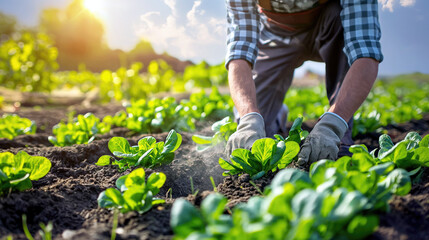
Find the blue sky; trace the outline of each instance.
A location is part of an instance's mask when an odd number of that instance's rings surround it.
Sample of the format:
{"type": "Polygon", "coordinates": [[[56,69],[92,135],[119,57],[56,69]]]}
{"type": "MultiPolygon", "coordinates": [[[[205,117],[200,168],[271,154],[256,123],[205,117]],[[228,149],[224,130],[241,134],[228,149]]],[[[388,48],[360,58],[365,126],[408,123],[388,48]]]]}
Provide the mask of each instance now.
{"type": "MultiPolygon", "coordinates": [[[[170,54],[183,60],[189,59],[195,62],[205,60],[212,64],[222,63],[225,53],[225,39],[226,13],[224,0],[86,0],[96,7],[93,12],[104,22],[106,33],[106,40],[110,47],[130,50],[140,38],[145,38],[151,41],[156,51],[160,53],[166,51],[170,54]]],[[[385,59],[380,66],[380,75],[391,75],[418,71],[429,74],[429,13],[429,0],[379,0],[379,18],[382,30],[382,38],[381,43],[385,59]]],[[[0,11],[15,16],[21,25],[34,26],[38,24],[39,15],[42,10],[49,7],[64,8],[69,4],[71,0],[0,0],[0,11]]],[[[298,76],[306,67],[323,74],[324,64],[308,62],[297,72],[298,76]]]]}

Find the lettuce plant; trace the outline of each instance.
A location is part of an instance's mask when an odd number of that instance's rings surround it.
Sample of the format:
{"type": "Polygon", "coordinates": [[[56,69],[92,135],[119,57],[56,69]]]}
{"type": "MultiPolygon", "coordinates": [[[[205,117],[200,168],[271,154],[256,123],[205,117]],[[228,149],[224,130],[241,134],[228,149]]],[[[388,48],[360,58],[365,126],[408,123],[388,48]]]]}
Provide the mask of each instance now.
{"type": "Polygon", "coordinates": [[[310,174],[293,168],[281,170],[272,181],[264,197],[253,197],[246,203],[242,203],[233,208],[231,215],[222,215],[226,203],[221,202],[222,196],[213,196],[204,200],[200,211],[184,200],[176,201],[173,207],[171,215],[171,225],[178,239],[306,239],[363,239],[369,235],[377,228],[379,220],[376,214],[378,210],[387,210],[388,200],[395,194],[402,195],[407,194],[410,189],[410,181],[409,174],[403,169],[392,169],[391,164],[379,165],[368,169],[364,166],[347,169],[348,164],[331,161],[324,161],[312,164],[310,174]],[[206,202],[215,202],[210,199],[217,199],[218,204],[212,207],[217,214],[209,219],[204,218],[210,214],[204,214],[206,202]],[[216,210],[215,206],[221,208],[216,210]]]}
{"type": "Polygon", "coordinates": [[[176,234],[174,239],[222,239],[222,236],[226,236],[229,232],[233,223],[231,217],[228,215],[223,214],[227,202],[227,200],[222,194],[214,193],[206,197],[202,202],[199,210],[194,207],[191,203],[184,199],[180,199],[176,200],[172,208],[171,213],[170,225],[176,234]]]}
{"type": "Polygon", "coordinates": [[[0,153],[0,196],[15,190],[19,191],[23,191],[32,188],[32,181],[38,180],[46,175],[50,170],[51,166],[51,162],[47,158],[39,156],[31,156],[24,151],[20,151],[15,155],[9,152],[0,153]]]}
{"type": "Polygon", "coordinates": [[[17,136],[19,135],[30,134],[34,134],[36,131],[36,126],[34,122],[26,118],[22,118],[17,115],[13,114],[4,114],[0,119],[0,138],[6,138],[11,140],[17,136]]]}
{"type": "Polygon", "coordinates": [[[110,131],[110,124],[105,123],[99,121],[101,120],[91,113],[88,113],[84,115],[79,115],[73,121],[66,124],[61,122],[53,127],[53,133],[55,137],[50,135],[49,140],[53,145],[58,146],[70,146],[74,144],[86,144],[92,142],[95,138],[95,134],[102,134],[106,133],[110,131]]]}
{"type": "Polygon", "coordinates": [[[197,148],[196,146],[197,151],[203,151],[209,148],[217,145],[223,143],[225,145],[231,135],[236,131],[237,127],[237,123],[232,121],[231,117],[225,117],[225,118],[221,120],[214,123],[211,128],[215,133],[212,137],[208,136],[194,135],[193,134],[192,139],[197,145],[197,148]]]}
{"type": "Polygon", "coordinates": [[[109,155],[104,155],[100,157],[96,164],[99,166],[105,166],[110,164],[118,166],[121,171],[123,171],[129,168],[138,166],[146,168],[154,168],[172,162],[175,156],[174,152],[178,149],[182,141],[181,135],[174,130],[171,130],[166,138],[165,142],[156,142],[155,138],[151,136],[145,137],[138,141],[138,145],[130,146],[129,142],[124,138],[120,137],[114,137],[109,140],[108,147],[114,156],[112,164],[111,161],[112,157],[109,155]]]}
{"type": "Polygon", "coordinates": [[[231,162],[229,162],[221,158],[219,159],[219,163],[222,168],[226,170],[222,175],[232,175],[246,173],[250,175],[254,179],[258,179],[270,171],[274,171],[278,168],[281,169],[290,164],[299,151],[299,144],[293,141],[276,141],[270,138],[257,139],[252,146],[251,150],[243,149],[235,149],[230,156],[231,162]]]}
{"type": "MultiPolygon", "coordinates": [[[[426,135],[423,139],[417,132],[409,132],[403,140],[395,144],[394,145],[390,137],[386,134],[381,135],[379,139],[380,149],[369,152],[365,145],[355,145],[350,148],[350,150],[353,154],[354,159],[359,159],[360,164],[366,163],[367,164],[372,164],[393,163],[398,168],[402,168],[408,171],[413,175],[421,171],[422,167],[429,167],[429,135],[426,135]]],[[[357,164],[357,160],[353,162],[357,164]]]]}
{"type": "Polygon", "coordinates": [[[163,132],[173,128],[180,130],[190,131],[195,129],[195,122],[200,119],[205,119],[213,117],[224,117],[231,114],[233,104],[231,98],[227,95],[221,95],[217,89],[213,88],[211,93],[207,96],[204,91],[197,93],[193,93],[188,100],[181,100],[180,103],[173,97],[168,97],[161,99],[155,99],[147,100],[143,99],[133,102],[126,108],[126,112],[122,111],[112,116],[107,116],[104,121],[111,123],[114,125],[127,128],[132,131],[138,133],[146,133],[163,132]]]}
{"type": "Polygon", "coordinates": [[[116,184],[117,189],[115,188],[109,188],[101,193],[98,198],[98,203],[100,207],[107,208],[117,208],[123,213],[131,211],[136,211],[141,214],[150,210],[153,205],[163,203],[166,201],[164,200],[153,197],[159,193],[160,189],[164,184],[166,180],[165,174],[161,173],[153,173],[145,180],[145,172],[143,168],[139,168],[134,170],[129,174],[123,176],[117,179],[116,184]]]}
{"type": "Polygon", "coordinates": [[[288,137],[284,138],[281,135],[277,134],[274,135],[275,138],[280,141],[285,141],[285,142],[289,141],[293,141],[299,144],[308,136],[309,132],[305,130],[302,130],[302,126],[303,118],[301,117],[299,117],[295,119],[290,130],[289,129],[288,137]]]}

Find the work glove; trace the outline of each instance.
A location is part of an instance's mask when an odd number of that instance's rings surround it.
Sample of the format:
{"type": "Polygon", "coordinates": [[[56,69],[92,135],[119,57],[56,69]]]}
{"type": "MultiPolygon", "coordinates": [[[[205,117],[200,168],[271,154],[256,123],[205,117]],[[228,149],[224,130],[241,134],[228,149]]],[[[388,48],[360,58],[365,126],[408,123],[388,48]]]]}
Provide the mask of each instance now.
{"type": "Polygon", "coordinates": [[[318,122],[308,136],[305,141],[298,156],[297,165],[301,167],[306,168],[314,162],[319,160],[324,159],[336,160],[339,151],[340,141],[343,137],[348,128],[346,121],[336,114],[328,112],[321,116],[318,122]]]}
{"type": "Polygon", "coordinates": [[[259,113],[254,112],[244,115],[240,120],[236,132],[230,136],[227,142],[226,149],[226,153],[228,154],[228,158],[231,155],[232,151],[238,148],[250,149],[255,141],[266,136],[265,131],[264,119],[259,113]]]}

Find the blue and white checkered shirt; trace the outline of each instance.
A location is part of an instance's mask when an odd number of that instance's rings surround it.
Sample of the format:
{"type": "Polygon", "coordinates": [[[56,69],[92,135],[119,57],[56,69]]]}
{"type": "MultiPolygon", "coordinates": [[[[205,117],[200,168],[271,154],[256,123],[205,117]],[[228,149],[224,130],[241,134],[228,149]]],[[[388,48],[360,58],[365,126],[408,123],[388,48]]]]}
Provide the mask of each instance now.
{"type": "MultiPolygon", "coordinates": [[[[362,0],[358,1],[350,0],[341,0],[342,10],[340,14],[342,23],[344,30],[344,51],[347,56],[350,66],[357,58],[369,57],[381,62],[383,57],[379,40],[381,36],[380,27],[378,20],[378,5],[377,0],[362,0]]],[[[254,65],[258,53],[257,42],[259,38],[260,30],[259,23],[265,19],[261,19],[257,7],[257,0],[226,0],[228,25],[226,67],[231,60],[238,59],[243,59],[254,65]]],[[[319,0],[271,0],[272,10],[278,12],[296,12],[311,9],[319,0]]]]}

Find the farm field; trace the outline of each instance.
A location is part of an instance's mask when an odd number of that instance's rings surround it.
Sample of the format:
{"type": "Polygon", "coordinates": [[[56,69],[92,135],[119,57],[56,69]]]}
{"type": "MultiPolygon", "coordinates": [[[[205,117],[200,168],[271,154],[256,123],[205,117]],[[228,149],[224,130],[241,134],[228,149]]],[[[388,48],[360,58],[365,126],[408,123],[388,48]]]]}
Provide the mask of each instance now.
{"type": "MultiPolygon", "coordinates": [[[[299,160],[299,153],[305,155],[308,144],[321,151],[319,157],[337,155],[334,142],[343,132],[327,112],[330,106],[327,96],[333,69],[329,66],[326,83],[319,63],[307,62],[295,71],[294,80],[284,99],[282,113],[288,109],[286,130],[283,117],[275,119],[281,128],[280,133],[257,139],[249,149],[238,148],[227,154],[230,144],[249,140],[232,133],[247,131],[246,137],[264,136],[261,119],[248,128],[243,117],[241,126],[234,118],[234,104],[227,83],[236,82],[227,71],[223,55],[226,33],[225,14],[220,18],[213,11],[225,10],[221,5],[207,1],[195,0],[176,6],[176,0],[123,2],[95,0],[50,0],[34,2],[0,2],[0,157],[0,240],[84,240],[125,239],[230,240],[284,240],[429,239],[429,77],[424,61],[408,47],[421,46],[415,41],[426,38],[401,39],[395,23],[393,38],[385,31],[389,44],[382,43],[386,59],[378,70],[378,77],[366,99],[354,114],[351,129],[354,145],[339,146],[340,154],[336,160],[321,159],[311,164],[299,160]],[[309,136],[321,116],[317,129],[309,136]],[[397,46],[408,46],[399,52],[397,46]]],[[[348,79],[374,80],[373,68],[362,68],[359,63],[348,79]],[[363,79],[357,68],[368,69],[373,77],[363,79]]],[[[275,38],[266,46],[280,48],[289,41],[295,43],[295,34],[282,40],[275,38]]],[[[416,19],[421,23],[424,16],[413,11],[413,17],[400,17],[401,21],[416,19]]],[[[361,89],[350,95],[353,102],[365,87],[369,89],[369,82],[364,81],[361,89]]],[[[322,54],[325,38],[318,34],[316,40],[322,54]]],[[[378,1],[384,6],[393,12],[392,1],[378,1]]],[[[400,1],[400,5],[410,7],[417,1],[400,1]]],[[[339,33],[334,25],[322,31],[339,33]]],[[[289,66],[278,65],[289,72],[289,66]]],[[[319,153],[313,149],[310,158],[319,153]]],[[[424,27],[415,27],[419,34],[424,27]]],[[[338,96],[336,104],[345,99],[338,96]]],[[[262,111],[268,106],[257,106],[262,111]]],[[[415,36],[410,32],[402,36],[415,36]]]]}
{"type": "MultiPolygon", "coordinates": [[[[141,138],[149,135],[155,137],[157,141],[164,141],[168,132],[153,134],[135,134],[130,137],[130,131],[125,128],[115,127],[108,133],[97,136],[91,143],[62,147],[55,147],[48,140],[52,127],[66,117],[70,109],[56,108],[37,110],[30,108],[21,108],[16,114],[34,120],[37,126],[44,126],[44,130],[39,127],[35,134],[17,136],[12,140],[0,139],[0,152],[10,152],[15,154],[22,150],[31,155],[47,157],[52,163],[52,168],[45,177],[33,182],[33,188],[22,192],[14,192],[0,198],[0,237],[10,236],[14,239],[26,239],[22,226],[22,215],[26,214],[29,231],[34,235],[40,228],[39,223],[53,222],[52,239],[110,239],[114,217],[113,211],[98,207],[97,198],[100,193],[110,187],[114,187],[116,179],[132,171],[118,172],[117,166],[96,166],[97,158],[110,153],[108,146],[109,138],[120,136],[125,137],[133,146],[141,138]]],[[[256,195],[270,183],[275,174],[270,174],[254,181],[254,186],[247,175],[223,177],[218,161],[219,157],[225,157],[220,146],[199,153],[191,137],[196,134],[211,135],[209,124],[202,122],[196,124],[196,132],[177,131],[182,135],[182,144],[177,150],[173,161],[169,164],[146,171],[146,176],[155,171],[164,173],[168,178],[157,196],[163,199],[167,202],[156,206],[144,214],[133,212],[118,215],[117,239],[172,239],[173,233],[170,222],[172,204],[179,198],[185,198],[198,207],[213,188],[210,178],[212,176],[218,192],[228,197],[228,206],[231,207],[256,195]]],[[[389,202],[390,212],[380,214],[379,227],[368,239],[424,239],[429,228],[429,175],[429,171],[425,168],[418,183],[413,184],[411,191],[406,196],[395,196],[389,202]]],[[[414,131],[425,137],[429,132],[429,114],[425,113],[421,119],[399,124],[391,124],[383,127],[383,131],[388,133],[394,143],[404,139],[408,132],[414,131]]],[[[89,108],[77,107],[73,109],[77,114],[91,113],[100,118],[125,109],[119,105],[101,105],[89,108]]],[[[380,133],[371,132],[354,137],[357,144],[364,144],[371,150],[379,147],[378,140],[380,133]]],[[[310,130],[315,125],[315,120],[307,120],[302,126],[304,130],[310,130]]],[[[292,127],[289,121],[288,128],[292,127]]]]}

